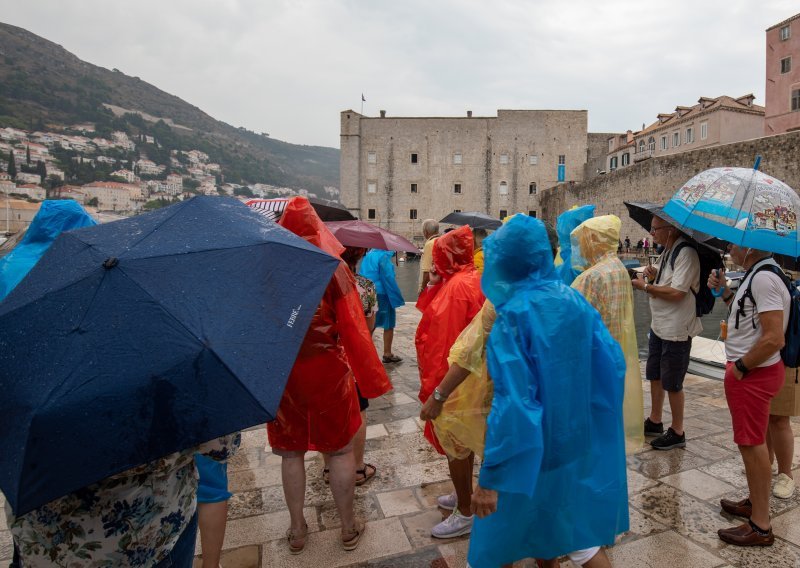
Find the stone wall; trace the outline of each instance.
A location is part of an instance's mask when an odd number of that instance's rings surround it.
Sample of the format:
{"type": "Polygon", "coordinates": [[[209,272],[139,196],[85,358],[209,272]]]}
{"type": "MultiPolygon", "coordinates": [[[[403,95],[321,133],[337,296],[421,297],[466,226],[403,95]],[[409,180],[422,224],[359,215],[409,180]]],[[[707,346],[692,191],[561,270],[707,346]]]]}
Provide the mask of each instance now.
{"type": "Polygon", "coordinates": [[[760,170],[783,181],[796,190],[800,190],[800,132],[789,133],[672,155],[648,159],[626,168],[617,170],[582,183],[561,184],[540,193],[540,217],[554,223],[558,214],[574,205],[596,204],[596,215],[615,214],[622,220],[622,239],[628,234],[634,243],[647,233],[629,218],[623,201],[647,201],[664,203],[670,199],[676,190],[697,173],[710,168],[727,166],[742,167],[752,167],[757,155],[762,155],[760,170]]]}

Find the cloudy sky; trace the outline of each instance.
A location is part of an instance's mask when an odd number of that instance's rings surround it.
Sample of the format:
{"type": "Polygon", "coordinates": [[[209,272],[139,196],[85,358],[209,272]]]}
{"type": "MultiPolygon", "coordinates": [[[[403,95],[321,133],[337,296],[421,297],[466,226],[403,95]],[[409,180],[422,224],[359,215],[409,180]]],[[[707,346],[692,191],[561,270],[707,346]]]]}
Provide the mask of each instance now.
{"type": "Polygon", "coordinates": [[[764,103],[766,28],[797,13],[797,0],[393,0],[138,0],[132,3],[119,0],[0,0],[0,21],[20,26],[59,44],[86,61],[137,76],[197,106],[219,119],[293,143],[339,147],[339,111],[361,108],[361,93],[365,94],[364,114],[376,116],[381,108],[395,116],[462,116],[468,108],[478,116],[495,116],[497,109],[588,109],[590,132],[635,130],[678,105],[693,105],[700,96],[756,94],[756,104],[764,103]]]}

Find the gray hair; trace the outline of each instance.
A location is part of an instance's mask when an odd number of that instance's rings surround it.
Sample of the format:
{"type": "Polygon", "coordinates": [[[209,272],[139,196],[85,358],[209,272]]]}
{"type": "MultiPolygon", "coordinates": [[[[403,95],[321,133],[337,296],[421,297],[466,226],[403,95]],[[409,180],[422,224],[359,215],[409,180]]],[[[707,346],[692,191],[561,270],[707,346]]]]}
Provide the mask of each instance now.
{"type": "Polygon", "coordinates": [[[425,236],[430,236],[438,234],[439,230],[439,225],[437,221],[433,219],[426,219],[422,224],[422,231],[425,236]]]}

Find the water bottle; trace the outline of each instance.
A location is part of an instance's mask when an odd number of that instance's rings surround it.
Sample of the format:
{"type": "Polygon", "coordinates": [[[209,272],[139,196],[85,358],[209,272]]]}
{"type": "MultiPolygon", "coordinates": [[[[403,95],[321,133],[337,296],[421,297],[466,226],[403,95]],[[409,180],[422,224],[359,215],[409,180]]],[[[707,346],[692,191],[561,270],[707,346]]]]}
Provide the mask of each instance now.
{"type": "Polygon", "coordinates": [[[720,340],[725,341],[727,338],[727,333],[728,329],[727,322],[726,320],[721,320],[720,323],[720,340]]]}

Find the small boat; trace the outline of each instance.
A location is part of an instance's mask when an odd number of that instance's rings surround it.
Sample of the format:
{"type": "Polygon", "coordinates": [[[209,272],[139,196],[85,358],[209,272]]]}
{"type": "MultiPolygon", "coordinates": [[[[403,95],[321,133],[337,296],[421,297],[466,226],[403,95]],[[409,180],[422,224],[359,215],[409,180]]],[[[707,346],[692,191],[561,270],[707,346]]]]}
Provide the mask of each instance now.
{"type": "Polygon", "coordinates": [[[724,346],[724,342],[697,336],[692,339],[692,344],[688,372],[700,376],[720,380],[724,379],[726,360],[724,346]]]}

